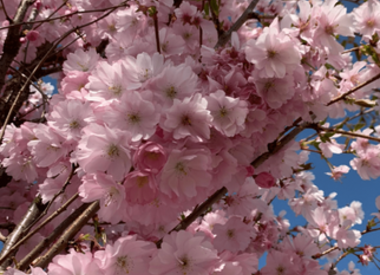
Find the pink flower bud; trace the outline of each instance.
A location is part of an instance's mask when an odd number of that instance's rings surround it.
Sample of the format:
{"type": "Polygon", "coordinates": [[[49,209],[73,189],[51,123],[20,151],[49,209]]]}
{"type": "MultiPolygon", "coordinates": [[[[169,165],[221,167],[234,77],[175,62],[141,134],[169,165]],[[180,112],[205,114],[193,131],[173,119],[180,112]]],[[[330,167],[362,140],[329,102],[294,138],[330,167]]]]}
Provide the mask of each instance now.
{"type": "Polygon", "coordinates": [[[139,170],[156,174],[162,169],[165,164],[167,159],[167,155],[163,147],[159,144],[152,142],[147,142],[139,147],[134,155],[133,159],[135,164],[139,170]]]}
{"type": "Polygon", "coordinates": [[[26,35],[26,38],[30,41],[32,42],[37,40],[39,37],[39,32],[35,30],[33,30],[29,31],[26,35]]]}
{"type": "Polygon", "coordinates": [[[33,6],[38,10],[40,10],[40,9],[42,5],[41,1],[39,0],[38,0],[34,2],[33,6]]]}
{"type": "Polygon", "coordinates": [[[20,37],[19,41],[21,42],[19,43],[23,43],[22,44],[26,42],[26,38],[24,37],[20,37]]]}
{"type": "Polygon", "coordinates": [[[255,177],[255,181],[258,186],[262,188],[270,188],[274,186],[275,186],[275,179],[270,173],[266,172],[262,172],[255,177]]]}

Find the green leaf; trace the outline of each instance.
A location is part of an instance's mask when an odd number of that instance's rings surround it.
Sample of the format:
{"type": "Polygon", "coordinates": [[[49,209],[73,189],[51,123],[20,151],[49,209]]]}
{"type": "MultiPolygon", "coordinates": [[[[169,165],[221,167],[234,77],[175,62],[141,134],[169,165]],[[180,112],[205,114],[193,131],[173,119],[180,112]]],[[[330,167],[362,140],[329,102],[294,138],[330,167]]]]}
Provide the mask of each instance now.
{"type": "Polygon", "coordinates": [[[217,0],[212,0],[208,3],[210,3],[210,6],[213,13],[218,16],[219,14],[219,8],[217,0]]]}
{"type": "Polygon", "coordinates": [[[206,16],[209,16],[209,4],[207,1],[204,5],[204,11],[206,16]]]}
{"type": "Polygon", "coordinates": [[[354,126],[354,131],[358,131],[359,130],[365,126],[367,125],[364,123],[359,123],[354,126]]]}

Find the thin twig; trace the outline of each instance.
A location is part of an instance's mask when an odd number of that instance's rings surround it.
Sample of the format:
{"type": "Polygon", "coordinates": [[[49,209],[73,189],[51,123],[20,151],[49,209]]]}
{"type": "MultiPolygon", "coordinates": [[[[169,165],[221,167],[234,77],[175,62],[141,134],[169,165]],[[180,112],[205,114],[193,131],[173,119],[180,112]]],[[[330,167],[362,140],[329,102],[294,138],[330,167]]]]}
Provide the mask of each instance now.
{"type": "MultiPolygon", "coordinates": [[[[185,229],[194,221],[201,215],[207,211],[212,205],[218,201],[228,192],[227,188],[223,187],[217,191],[204,202],[193,210],[193,212],[180,222],[178,225],[168,232],[169,235],[171,232],[183,230],[185,229]]],[[[161,247],[162,239],[161,239],[157,242],[156,243],[157,247],[161,247]]]]}
{"type": "Polygon", "coordinates": [[[12,20],[9,16],[6,10],[3,0],[1,0],[1,6],[3,10],[5,16],[7,20],[8,20],[11,24],[12,20]]]}
{"type": "Polygon", "coordinates": [[[20,26],[26,24],[43,23],[68,18],[74,15],[92,13],[99,12],[103,12],[116,7],[124,7],[129,5],[125,3],[129,2],[127,0],[119,5],[100,9],[87,10],[81,11],[76,11],[71,13],[56,17],[52,18],[51,17],[54,13],[54,12],[47,18],[45,19],[37,20],[29,22],[22,22],[13,24],[12,26],[0,27],[0,30],[7,29],[13,26],[20,26]]]}
{"type": "Polygon", "coordinates": [[[3,256],[0,260],[0,261],[7,257],[13,252],[16,250],[31,237],[35,234],[48,223],[51,221],[60,214],[67,209],[68,206],[78,198],[79,194],[77,193],[76,193],[64,204],[51,215],[47,218],[40,224],[14,245],[8,252],[8,253],[3,256]]]}
{"type": "Polygon", "coordinates": [[[342,52],[342,54],[343,54],[355,51],[361,50],[361,46],[357,46],[359,47],[354,47],[350,49],[348,49],[342,52]]]}
{"type": "Polygon", "coordinates": [[[230,40],[232,33],[232,32],[236,31],[246,22],[249,17],[249,15],[253,10],[256,6],[259,1],[260,0],[253,0],[249,5],[245,11],[243,13],[236,21],[227,32],[226,32],[219,38],[217,43],[214,48],[216,48],[215,49],[223,46],[230,40]]]}
{"type": "Polygon", "coordinates": [[[13,21],[10,25],[3,47],[3,53],[0,59],[0,91],[3,87],[5,82],[5,77],[9,66],[13,61],[17,55],[19,51],[21,44],[20,39],[20,25],[16,25],[24,20],[24,19],[28,9],[33,3],[35,1],[29,0],[23,0],[20,4],[13,21]]]}
{"type": "Polygon", "coordinates": [[[55,256],[61,252],[67,245],[67,244],[79,231],[87,222],[91,218],[95,215],[95,214],[100,208],[99,201],[97,201],[88,205],[88,206],[83,212],[65,231],[52,247],[48,250],[44,256],[42,256],[34,266],[37,267],[41,267],[42,269],[46,268],[48,264],[52,259],[55,256]]]}
{"type": "MultiPolygon", "coordinates": [[[[21,94],[25,89],[27,85],[27,84],[33,77],[33,76],[53,50],[67,37],[73,32],[74,32],[79,29],[85,27],[94,23],[104,18],[110,14],[115,10],[122,6],[118,5],[120,6],[116,6],[100,17],[92,21],[77,27],[73,28],[62,35],[58,41],[53,44],[53,45],[42,58],[33,70],[31,74],[28,78],[26,82],[19,91],[11,107],[3,124],[3,125],[7,125],[14,110],[17,102],[21,94]]],[[[0,143],[1,143],[5,133],[6,127],[2,127],[2,130],[0,136],[0,143]]],[[[0,62],[1,64],[1,59],[0,62]]],[[[1,73],[0,76],[1,78],[1,73]]]]}
{"type": "Polygon", "coordinates": [[[326,106],[329,106],[342,99],[343,99],[349,95],[360,89],[369,84],[375,81],[380,78],[380,74],[378,74],[376,75],[370,79],[362,83],[345,93],[331,100],[326,106]]]}
{"type": "Polygon", "coordinates": [[[72,164],[72,168],[71,171],[62,187],[53,197],[49,202],[44,210],[38,218],[32,223],[28,229],[28,230],[34,226],[36,224],[42,219],[42,217],[46,215],[51,206],[58,197],[65,192],[66,188],[70,183],[71,180],[75,173],[75,169],[78,167],[76,165],[72,164]]]}
{"type": "Polygon", "coordinates": [[[20,222],[13,231],[8,237],[6,243],[5,243],[0,255],[0,271],[4,270],[10,265],[12,261],[9,256],[13,256],[12,254],[8,254],[8,252],[21,237],[22,235],[26,233],[25,229],[29,227],[29,226],[40,214],[44,209],[45,205],[42,202],[41,197],[37,197],[30,206],[27,212],[20,222]],[[8,255],[8,257],[4,257],[4,255],[8,255]]]}
{"type": "MultiPolygon", "coordinates": [[[[201,215],[207,211],[213,204],[221,199],[228,191],[226,187],[223,187],[217,191],[213,194],[205,201],[199,206],[194,209],[191,214],[181,221],[176,227],[169,231],[169,234],[174,231],[184,230],[185,229],[201,215]]],[[[307,124],[305,123],[290,131],[291,132],[276,143],[273,149],[269,152],[263,154],[256,158],[256,159],[250,164],[256,168],[266,161],[269,157],[273,155],[279,151],[287,144],[294,139],[297,134],[304,130],[307,124]]],[[[157,247],[161,247],[162,239],[156,242],[157,247]]]]}
{"type": "Polygon", "coordinates": [[[19,262],[20,268],[22,270],[28,268],[31,263],[60,236],[61,236],[63,232],[65,232],[70,225],[72,225],[75,220],[88,208],[89,204],[83,204],[79,207],[62,222],[54,229],[52,233],[39,243],[36,247],[32,249],[33,250],[19,262]]]}
{"type": "Polygon", "coordinates": [[[287,144],[292,140],[309,125],[305,123],[293,129],[289,134],[288,134],[275,144],[272,150],[268,152],[264,153],[255,159],[251,164],[254,168],[258,167],[262,164],[271,156],[278,152],[287,144]]]}
{"type": "Polygon", "coordinates": [[[158,22],[157,13],[153,15],[154,26],[155,32],[156,44],[157,52],[160,53],[161,53],[160,39],[159,37],[158,22]]]}
{"type": "Polygon", "coordinates": [[[0,241],[2,242],[6,242],[7,239],[8,238],[3,235],[2,234],[0,231],[0,241]]]}
{"type": "Polygon", "coordinates": [[[337,130],[333,128],[328,128],[317,125],[316,127],[314,124],[311,128],[317,130],[315,131],[320,131],[338,133],[347,136],[357,137],[359,138],[363,138],[374,141],[380,142],[380,138],[378,138],[362,134],[358,133],[345,131],[341,130],[337,130]]]}

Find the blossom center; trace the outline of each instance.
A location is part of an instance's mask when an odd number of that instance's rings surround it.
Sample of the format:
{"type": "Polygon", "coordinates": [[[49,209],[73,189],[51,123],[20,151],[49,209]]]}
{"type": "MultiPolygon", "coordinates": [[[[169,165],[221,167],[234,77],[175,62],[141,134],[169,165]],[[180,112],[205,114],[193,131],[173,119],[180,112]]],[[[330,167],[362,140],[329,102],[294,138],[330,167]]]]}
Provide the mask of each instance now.
{"type": "Polygon", "coordinates": [[[325,28],[325,32],[328,34],[333,35],[334,33],[334,26],[328,25],[330,26],[326,26],[325,28]]]}
{"type": "Polygon", "coordinates": [[[72,130],[73,129],[77,129],[80,125],[78,121],[75,120],[73,121],[69,124],[69,126],[72,130]]]}
{"type": "Polygon", "coordinates": [[[193,125],[192,124],[190,118],[186,115],[185,114],[182,118],[182,125],[189,126],[193,125]]]}
{"type": "Polygon", "coordinates": [[[276,55],[277,54],[275,50],[269,50],[267,51],[268,57],[269,58],[274,58],[276,55]]]}
{"type": "Polygon", "coordinates": [[[111,157],[115,157],[119,156],[119,149],[116,145],[112,144],[111,144],[108,149],[107,152],[108,156],[111,157]]]}
{"type": "Polygon", "coordinates": [[[234,235],[234,230],[230,229],[228,230],[227,231],[227,235],[229,239],[233,238],[235,234],[234,235]]]}
{"type": "Polygon", "coordinates": [[[228,111],[224,105],[220,110],[219,113],[220,111],[220,115],[222,118],[228,115],[228,111]]]}
{"type": "Polygon", "coordinates": [[[117,263],[116,261],[117,268],[122,270],[127,274],[129,274],[131,270],[132,268],[133,270],[133,264],[128,257],[128,256],[124,255],[126,256],[121,256],[117,258],[117,263]]]}
{"type": "Polygon", "coordinates": [[[285,269],[284,267],[280,265],[280,267],[279,265],[276,269],[277,273],[277,275],[280,275],[284,273],[285,269]]]}
{"type": "Polygon", "coordinates": [[[185,165],[181,162],[180,162],[176,164],[175,169],[179,172],[185,175],[187,175],[187,172],[185,170],[185,165]]]}
{"type": "Polygon", "coordinates": [[[109,206],[112,202],[116,202],[116,195],[120,194],[119,193],[119,192],[115,187],[111,187],[109,190],[109,192],[105,195],[105,199],[104,203],[105,207],[109,206]]]}
{"type": "Polygon", "coordinates": [[[120,95],[122,91],[122,87],[119,85],[115,85],[117,86],[110,86],[109,89],[115,96],[119,96],[120,95]]]}
{"type": "Polygon", "coordinates": [[[174,99],[177,94],[177,92],[174,86],[170,86],[165,92],[166,92],[167,97],[171,98],[169,99],[174,99]]]}
{"type": "Polygon", "coordinates": [[[368,20],[367,21],[366,23],[367,27],[372,28],[373,28],[375,24],[375,20],[373,18],[368,20]]]}
{"type": "Polygon", "coordinates": [[[178,259],[179,263],[179,266],[182,271],[182,274],[185,275],[187,274],[190,268],[190,259],[186,256],[188,255],[186,255],[182,256],[182,257],[178,259]]]}
{"type": "Polygon", "coordinates": [[[138,115],[139,114],[128,114],[128,119],[130,123],[135,124],[139,123],[141,119],[140,118],[138,115]]]}
{"type": "Polygon", "coordinates": [[[147,176],[141,176],[143,177],[138,177],[137,180],[137,186],[140,188],[144,187],[149,181],[147,176]]]}

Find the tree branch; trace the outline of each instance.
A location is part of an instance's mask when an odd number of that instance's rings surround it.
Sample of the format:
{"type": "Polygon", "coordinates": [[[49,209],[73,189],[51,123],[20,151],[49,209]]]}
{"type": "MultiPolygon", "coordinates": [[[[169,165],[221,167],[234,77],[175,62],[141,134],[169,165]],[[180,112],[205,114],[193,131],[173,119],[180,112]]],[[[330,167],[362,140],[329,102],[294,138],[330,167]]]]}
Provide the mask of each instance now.
{"type": "Polygon", "coordinates": [[[253,0],[249,5],[245,11],[243,13],[236,21],[229,30],[222,35],[221,36],[218,41],[214,48],[216,48],[215,49],[223,46],[230,40],[232,32],[236,31],[246,22],[250,15],[250,14],[253,10],[259,1],[260,0],[253,0]]]}
{"type": "Polygon", "coordinates": [[[29,226],[40,214],[44,210],[45,206],[42,202],[41,197],[36,197],[27,212],[20,222],[13,231],[7,238],[7,240],[0,255],[0,271],[4,271],[12,262],[11,256],[15,253],[8,253],[14,245],[21,237],[22,235],[26,233],[25,229],[29,227],[29,226]],[[6,258],[5,255],[9,255],[6,258]]]}
{"type": "MultiPolygon", "coordinates": [[[[223,187],[217,191],[199,206],[194,209],[190,215],[189,215],[184,219],[174,228],[168,232],[168,234],[172,233],[174,231],[178,231],[186,229],[187,227],[201,215],[207,211],[212,205],[218,201],[228,192],[227,188],[223,187]]],[[[157,247],[160,248],[163,239],[160,239],[156,244],[157,247]]]]}
{"type": "MultiPolygon", "coordinates": [[[[8,69],[14,59],[17,55],[19,51],[21,44],[19,40],[20,38],[20,27],[19,23],[21,23],[24,19],[28,9],[34,2],[36,0],[22,0],[17,11],[15,16],[8,31],[7,36],[4,43],[3,49],[3,53],[0,59],[0,92],[5,84],[5,77],[7,73],[8,69]]],[[[0,108],[0,113],[3,108],[4,107],[0,108]]]]}
{"type": "MultiPolygon", "coordinates": [[[[14,251],[15,251],[24,243],[37,232],[48,223],[51,221],[61,213],[66,210],[69,205],[74,201],[76,200],[79,195],[77,192],[72,198],[71,198],[63,205],[51,215],[40,224],[32,231],[15,244],[4,257],[5,258],[9,255],[14,251]]],[[[43,248],[46,248],[47,246],[45,242],[43,248]]]]}
{"type": "Polygon", "coordinates": [[[67,244],[79,231],[87,222],[91,218],[95,215],[95,213],[100,209],[99,200],[90,204],[86,204],[87,207],[77,219],[66,229],[64,229],[65,231],[52,247],[50,248],[44,256],[42,256],[34,266],[37,267],[46,268],[47,266],[53,258],[55,256],[61,252],[67,245],[67,244]]]}
{"type": "MultiPolygon", "coordinates": [[[[213,204],[221,199],[228,191],[226,187],[223,187],[217,191],[213,194],[205,201],[199,206],[194,209],[191,214],[181,221],[176,227],[169,231],[169,234],[174,231],[179,231],[185,229],[201,215],[205,213],[213,204]]],[[[270,151],[263,154],[256,158],[251,164],[253,167],[257,168],[262,164],[271,156],[278,152],[287,144],[295,138],[299,133],[305,129],[308,124],[306,123],[298,126],[274,145],[274,148],[270,151]]],[[[158,248],[161,246],[163,239],[161,239],[155,244],[158,248]]]]}
{"type": "MultiPolygon", "coordinates": [[[[53,50],[67,37],[73,32],[80,29],[90,25],[106,17],[118,8],[123,6],[125,5],[118,5],[111,9],[106,13],[99,17],[94,20],[77,27],[75,27],[68,31],[59,38],[50,48],[35,67],[34,68],[32,72],[29,76],[26,82],[18,92],[16,97],[11,107],[3,124],[3,125],[7,125],[14,110],[15,110],[16,104],[22,93],[26,88],[28,84],[27,83],[32,79],[34,75],[39,69],[42,65],[43,63],[53,50]]],[[[5,133],[6,127],[2,127],[2,130],[0,136],[0,143],[1,143],[5,133]]],[[[1,66],[0,68],[0,78],[1,76],[1,66]]],[[[2,109],[0,107],[0,114],[2,109]]],[[[0,63],[1,65],[1,61],[0,59],[0,63]]]]}
{"type": "Polygon", "coordinates": [[[52,233],[38,244],[32,251],[19,262],[20,268],[20,270],[24,270],[28,268],[31,263],[50,245],[61,235],[83,212],[84,211],[88,208],[89,204],[87,203],[88,204],[83,204],[79,207],[54,229],[52,233]]]}
{"type": "Polygon", "coordinates": [[[293,129],[293,130],[274,145],[273,149],[265,153],[264,153],[255,159],[251,164],[254,168],[257,168],[262,164],[271,156],[275,154],[280,151],[283,147],[296,137],[299,133],[303,131],[308,125],[309,124],[305,123],[293,129]]]}
{"type": "Polygon", "coordinates": [[[379,74],[362,83],[345,93],[331,100],[326,106],[329,106],[342,99],[343,99],[349,95],[360,89],[369,84],[375,81],[380,78],[380,74],[379,74]]]}

